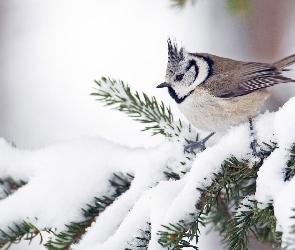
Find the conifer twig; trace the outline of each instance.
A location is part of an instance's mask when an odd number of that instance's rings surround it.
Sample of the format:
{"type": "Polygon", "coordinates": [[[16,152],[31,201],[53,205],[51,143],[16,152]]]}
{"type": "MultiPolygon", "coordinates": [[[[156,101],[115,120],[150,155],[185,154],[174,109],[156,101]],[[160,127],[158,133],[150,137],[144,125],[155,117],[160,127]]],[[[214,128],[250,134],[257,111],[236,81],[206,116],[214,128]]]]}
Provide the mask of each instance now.
{"type": "MultiPolygon", "coordinates": [[[[262,163],[257,163],[250,168],[248,160],[239,160],[233,156],[223,162],[221,167],[221,171],[213,174],[216,178],[212,179],[211,185],[204,188],[197,188],[201,194],[200,198],[196,204],[196,211],[191,213],[190,221],[182,221],[177,224],[163,225],[164,230],[158,232],[159,237],[159,243],[164,246],[182,247],[190,243],[193,237],[199,238],[199,224],[216,223],[216,227],[224,238],[224,243],[229,244],[231,250],[247,249],[249,231],[257,233],[253,234],[261,241],[265,238],[270,238],[275,239],[277,243],[280,239],[273,236],[278,234],[273,231],[274,226],[273,222],[266,224],[265,215],[271,216],[267,211],[254,210],[259,212],[257,216],[254,216],[254,212],[249,209],[247,211],[248,215],[243,214],[244,218],[250,219],[242,227],[240,223],[245,221],[236,216],[231,211],[238,207],[240,203],[246,196],[251,195],[255,192],[255,182],[257,177],[257,173],[262,163]],[[220,212],[227,214],[219,221],[220,212]],[[226,201],[226,206],[224,201],[226,201]]],[[[267,156],[276,148],[276,144],[271,144],[264,154],[267,156]]]]}
{"type": "Polygon", "coordinates": [[[185,141],[186,137],[188,141],[198,136],[194,133],[189,125],[185,125],[181,120],[175,121],[170,107],[166,107],[163,102],[158,102],[154,96],[150,97],[143,92],[142,97],[138,92],[132,93],[130,87],[120,80],[115,80],[110,78],[102,77],[101,79],[95,81],[98,87],[95,92],[90,95],[96,96],[98,101],[105,103],[106,106],[113,106],[113,108],[126,114],[135,120],[145,124],[146,125],[143,131],[151,130],[152,135],[161,134],[168,138],[175,137],[179,140],[185,141]]]}
{"type": "Polygon", "coordinates": [[[114,202],[115,199],[128,190],[134,177],[130,174],[126,174],[118,173],[113,176],[109,181],[112,190],[110,195],[106,196],[103,196],[99,198],[95,197],[94,200],[94,204],[87,204],[87,208],[82,208],[83,213],[85,220],[76,222],[71,222],[66,225],[67,230],[62,232],[56,233],[53,232],[53,237],[47,242],[43,245],[48,249],[53,250],[61,249],[66,250],[70,249],[71,245],[78,243],[87,230],[100,214],[102,212],[110,205],[114,202]]]}

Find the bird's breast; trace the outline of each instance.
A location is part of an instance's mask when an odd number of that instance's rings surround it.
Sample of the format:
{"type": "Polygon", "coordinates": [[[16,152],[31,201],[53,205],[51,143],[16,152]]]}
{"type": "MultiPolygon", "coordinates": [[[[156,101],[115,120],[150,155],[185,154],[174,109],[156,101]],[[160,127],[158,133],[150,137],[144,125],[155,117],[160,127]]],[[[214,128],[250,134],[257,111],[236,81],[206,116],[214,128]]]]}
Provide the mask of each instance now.
{"type": "Polygon", "coordinates": [[[213,132],[223,131],[230,127],[247,121],[249,117],[253,117],[256,116],[264,102],[269,95],[267,90],[265,89],[253,92],[249,94],[232,98],[220,98],[212,95],[204,89],[200,88],[196,88],[194,92],[190,95],[182,102],[178,104],[179,109],[186,117],[191,124],[200,129],[213,132]]]}

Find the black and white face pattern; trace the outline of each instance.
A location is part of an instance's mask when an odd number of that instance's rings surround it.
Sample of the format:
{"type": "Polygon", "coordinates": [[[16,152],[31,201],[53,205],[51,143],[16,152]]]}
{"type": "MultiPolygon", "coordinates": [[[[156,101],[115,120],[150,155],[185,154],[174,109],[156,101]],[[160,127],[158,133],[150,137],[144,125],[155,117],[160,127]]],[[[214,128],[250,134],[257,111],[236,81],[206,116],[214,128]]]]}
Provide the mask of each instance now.
{"type": "Polygon", "coordinates": [[[179,103],[183,101],[197,86],[206,80],[209,74],[210,68],[208,63],[205,59],[194,54],[188,53],[182,46],[178,51],[177,45],[172,43],[170,39],[168,39],[168,61],[166,75],[166,83],[171,87],[168,87],[171,97],[175,99],[175,101],[179,103]]]}

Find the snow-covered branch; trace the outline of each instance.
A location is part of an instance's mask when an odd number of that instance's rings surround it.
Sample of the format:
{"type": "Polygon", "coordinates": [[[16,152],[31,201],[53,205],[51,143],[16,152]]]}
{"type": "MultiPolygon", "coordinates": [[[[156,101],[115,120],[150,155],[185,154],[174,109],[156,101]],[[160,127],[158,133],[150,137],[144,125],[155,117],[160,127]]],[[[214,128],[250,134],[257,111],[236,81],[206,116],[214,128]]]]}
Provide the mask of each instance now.
{"type": "Polygon", "coordinates": [[[182,151],[186,141],[197,138],[197,133],[182,121],[174,122],[171,110],[155,99],[144,94],[132,93],[130,88],[122,82],[106,78],[96,81],[98,88],[94,95],[101,101],[130,116],[138,121],[148,125],[145,130],[152,131],[152,134],[165,136],[166,140],[162,145],[148,149],[140,148],[132,149],[95,137],[78,139],[35,150],[23,150],[16,148],[3,139],[0,142],[0,186],[1,190],[0,213],[0,248],[26,237],[32,241],[44,231],[51,233],[51,238],[42,244],[49,249],[101,250],[132,249],[174,249],[186,247],[198,248],[192,239],[200,237],[200,224],[213,226],[222,236],[230,250],[247,248],[248,234],[253,233],[259,240],[293,247],[290,238],[294,237],[294,219],[290,219],[294,214],[295,207],[293,193],[295,182],[294,178],[295,138],[295,98],[291,99],[276,113],[266,113],[257,117],[254,124],[258,141],[263,151],[264,158],[260,161],[253,157],[250,148],[250,138],[247,124],[242,124],[227,131],[215,144],[204,151],[193,154],[182,151]]]}

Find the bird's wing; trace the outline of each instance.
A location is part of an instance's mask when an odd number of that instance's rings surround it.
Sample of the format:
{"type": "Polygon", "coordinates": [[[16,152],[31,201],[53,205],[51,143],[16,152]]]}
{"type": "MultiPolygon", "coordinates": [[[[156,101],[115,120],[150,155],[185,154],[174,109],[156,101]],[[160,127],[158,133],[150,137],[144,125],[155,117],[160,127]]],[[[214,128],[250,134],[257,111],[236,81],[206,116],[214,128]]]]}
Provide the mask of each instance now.
{"type": "Polygon", "coordinates": [[[204,85],[214,96],[222,98],[227,98],[245,95],[257,90],[269,87],[278,84],[288,82],[295,82],[295,80],[285,77],[282,74],[278,69],[278,68],[271,64],[255,63],[245,63],[237,69],[226,72],[213,75],[209,81],[204,85]]]}

